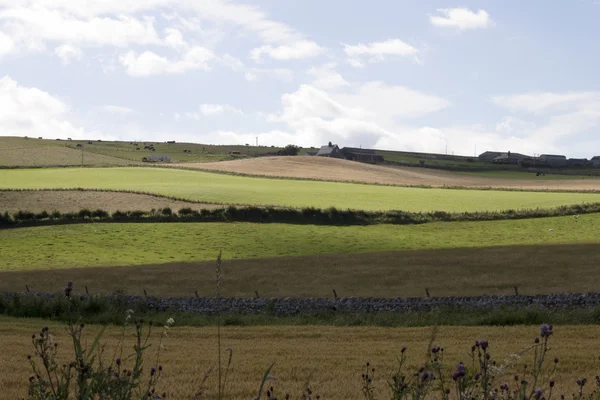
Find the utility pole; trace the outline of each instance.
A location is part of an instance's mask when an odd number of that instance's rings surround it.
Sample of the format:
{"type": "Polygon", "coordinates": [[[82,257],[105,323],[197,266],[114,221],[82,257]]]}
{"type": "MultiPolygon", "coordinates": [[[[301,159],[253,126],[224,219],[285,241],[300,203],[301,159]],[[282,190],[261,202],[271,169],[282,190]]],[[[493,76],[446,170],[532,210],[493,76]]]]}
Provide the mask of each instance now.
{"type": "Polygon", "coordinates": [[[256,145],[258,148],[258,137],[256,137],[256,145]]]}
{"type": "Polygon", "coordinates": [[[81,144],[81,164],[83,167],[84,163],[84,146],[85,145],[81,144]]]}

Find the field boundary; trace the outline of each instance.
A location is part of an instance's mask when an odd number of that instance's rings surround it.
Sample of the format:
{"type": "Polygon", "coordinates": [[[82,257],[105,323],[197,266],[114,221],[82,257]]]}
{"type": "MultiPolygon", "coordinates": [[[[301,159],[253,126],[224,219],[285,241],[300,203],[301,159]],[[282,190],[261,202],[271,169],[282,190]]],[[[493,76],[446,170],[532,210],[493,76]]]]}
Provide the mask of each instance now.
{"type": "Polygon", "coordinates": [[[44,211],[36,213],[25,211],[19,211],[11,215],[7,211],[0,215],[0,229],[24,227],[43,226],[88,223],[101,223],[186,222],[236,222],[259,223],[281,223],[303,225],[328,225],[339,226],[385,224],[402,225],[412,225],[436,222],[488,221],[542,218],[572,215],[577,219],[579,214],[590,214],[600,212],[600,203],[588,203],[547,209],[534,209],[476,212],[445,212],[441,211],[413,213],[398,210],[392,211],[372,211],[342,210],[331,207],[326,209],[312,208],[283,208],[248,206],[244,207],[227,206],[222,208],[195,210],[188,207],[175,211],[168,207],[147,211],[137,210],[108,212],[101,209],[92,210],[82,209],[78,212],[63,213],[56,211],[44,211]]]}

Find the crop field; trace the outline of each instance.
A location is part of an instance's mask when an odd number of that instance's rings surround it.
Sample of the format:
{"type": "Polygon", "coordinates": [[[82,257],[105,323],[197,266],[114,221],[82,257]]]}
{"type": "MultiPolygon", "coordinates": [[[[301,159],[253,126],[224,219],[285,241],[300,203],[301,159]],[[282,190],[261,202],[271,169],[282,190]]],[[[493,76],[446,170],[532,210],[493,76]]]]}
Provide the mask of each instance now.
{"type": "MultiPolygon", "coordinates": [[[[583,293],[597,291],[600,286],[600,275],[596,272],[600,260],[600,244],[591,244],[516,246],[506,246],[348,254],[330,254],[284,257],[227,260],[222,263],[223,274],[222,294],[229,297],[253,297],[257,290],[262,297],[331,297],[333,288],[340,297],[424,297],[426,287],[433,296],[513,295],[515,285],[521,294],[583,293]]],[[[140,295],[146,290],[150,295],[172,297],[191,297],[197,290],[200,296],[214,296],[214,280],[215,260],[200,262],[188,262],[114,267],[72,268],[53,270],[50,275],[47,270],[0,271],[0,290],[23,291],[27,285],[32,291],[54,292],[68,281],[74,281],[76,292],[83,293],[86,286],[91,293],[112,293],[116,291],[140,295]]]]}
{"type": "Polygon", "coordinates": [[[224,259],[239,259],[284,256],[292,256],[449,248],[562,243],[597,243],[600,214],[582,215],[577,221],[571,217],[564,217],[482,222],[445,222],[416,225],[325,226],[280,224],[218,223],[95,223],[0,230],[0,241],[3,247],[0,270],[49,269],[75,267],[153,264],[171,262],[213,260],[221,249],[224,259]]]}
{"type": "Polygon", "coordinates": [[[195,210],[216,208],[223,206],[211,204],[178,201],[149,195],[134,193],[99,191],[7,191],[0,190],[0,211],[7,211],[11,214],[20,211],[43,212],[41,211],[77,212],[83,209],[95,210],[100,209],[110,212],[118,211],[159,209],[168,207],[176,211],[182,208],[191,208],[195,210]]]}
{"type": "MultiPolygon", "coordinates": [[[[404,345],[408,348],[406,365],[409,371],[416,370],[424,361],[424,356],[432,333],[431,328],[344,328],[307,326],[303,327],[226,327],[222,329],[222,349],[231,348],[233,356],[227,387],[228,398],[247,399],[255,395],[264,372],[270,364],[274,364],[268,384],[274,386],[278,395],[289,393],[297,399],[307,383],[323,399],[361,399],[361,377],[366,361],[375,369],[374,387],[379,398],[387,398],[387,381],[396,370],[396,359],[404,345]]],[[[169,398],[180,399],[189,398],[197,391],[201,379],[211,367],[216,367],[218,354],[216,328],[191,328],[174,326],[164,340],[161,360],[164,370],[159,387],[167,392],[169,398]]],[[[25,355],[32,354],[31,335],[47,325],[59,346],[59,357],[69,357],[69,347],[62,326],[49,321],[2,318],[0,322],[0,340],[2,365],[8,366],[0,376],[0,382],[5,398],[17,399],[25,396],[30,367],[25,355]]],[[[537,327],[440,327],[436,333],[434,343],[444,348],[444,365],[452,372],[458,361],[471,363],[467,355],[474,341],[485,338],[489,341],[491,357],[501,363],[532,344],[535,336],[539,334],[537,327]]],[[[551,341],[550,359],[556,357],[560,360],[555,375],[557,396],[563,393],[569,397],[576,388],[575,381],[585,376],[592,382],[599,369],[596,347],[599,327],[595,326],[556,326],[551,341]]],[[[532,364],[532,353],[528,352],[520,358],[516,358],[501,380],[512,381],[513,374],[522,372],[524,363],[532,364]]],[[[102,343],[107,345],[106,356],[110,357],[120,335],[120,328],[110,326],[105,333],[102,343]]],[[[205,398],[216,398],[217,376],[214,369],[206,381],[205,398]]],[[[89,325],[84,330],[90,340],[100,327],[89,325]]],[[[150,342],[158,343],[160,330],[156,330],[150,342]]],[[[148,352],[149,357],[156,354],[154,345],[148,352]]],[[[126,344],[131,343],[130,335],[126,335],[126,344]]]]}
{"type": "Polygon", "coordinates": [[[68,168],[64,169],[40,169],[0,170],[0,189],[17,188],[21,189],[86,188],[120,190],[135,190],[212,203],[266,205],[327,208],[333,206],[342,209],[426,211],[487,211],[513,209],[552,208],[558,206],[600,201],[600,193],[569,193],[505,191],[488,191],[449,189],[412,188],[329,182],[322,182],[243,177],[195,171],[155,168],[68,168]]]}
{"type": "Polygon", "coordinates": [[[441,187],[500,188],[562,190],[600,190],[600,178],[584,176],[550,175],[539,177],[534,173],[510,171],[497,171],[477,173],[454,172],[421,168],[375,165],[339,159],[322,157],[298,156],[294,157],[264,157],[207,163],[166,164],[174,167],[193,168],[208,171],[220,171],[246,175],[297,178],[319,180],[340,181],[394,185],[441,187]]]}

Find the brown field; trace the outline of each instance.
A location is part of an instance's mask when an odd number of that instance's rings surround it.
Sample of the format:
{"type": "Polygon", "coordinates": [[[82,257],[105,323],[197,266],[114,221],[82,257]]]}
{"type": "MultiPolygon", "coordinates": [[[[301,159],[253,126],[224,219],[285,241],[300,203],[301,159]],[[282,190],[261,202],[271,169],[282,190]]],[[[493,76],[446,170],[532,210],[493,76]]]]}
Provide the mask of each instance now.
{"type": "Polygon", "coordinates": [[[419,185],[437,187],[502,188],[527,189],[565,190],[600,190],[600,179],[539,179],[534,180],[493,178],[472,176],[448,171],[420,169],[416,168],[382,166],[324,157],[297,156],[293,157],[276,156],[249,159],[206,163],[163,164],[163,166],[194,168],[209,171],[219,171],[262,176],[299,178],[398,185],[419,185]]]}
{"type": "MultiPolygon", "coordinates": [[[[53,141],[33,139],[26,139],[15,137],[0,137],[0,166],[13,166],[28,167],[51,166],[77,166],[81,165],[81,151],[78,149],[73,149],[65,147],[66,141],[53,141]]],[[[114,157],[88,152],[84,152],[84,165],[107,166],[130,165],[135,163],[132,161],[114,157]]]]}
{"type": "MultiPolygon", "coordinates": [[[[261,259],[229,260],[223,262],[223,296],[254,297],[256,290],[263,297],[331,297],[334,288],[341,297],[424,297],[426,287],[433,296],[463,296],[489,294],[513,294],[515,284],[521,294],[542,294],[597,291],[600,286],[600,276],[597,272],[600,261],[599,244],[579,245],[523,246],[462,249],[305,256],[261,259]]],[[[75,281],[75,291],[83,292],[86,285],[91,292],[111,293],[116,290],[123,290],[128,294],[142,295],[144,289],[152,296],[193,296],[196,289],[201,296],[214,296],[214,262],[197,262],[119,267],[98,267],[63,269],[50,272],[44,270],[0,272],[0,290],[24,291],[27,284],[32,291],[58,291],[70,280],[75,281]]]]}
{"type": "MultiPolygon", "coordinates": [[[[300,327],[226,327],[222,329],[222,348],[232,348],[233,360],[227,386],[228,399],[251,399],[255,394],[265,370],[271,363],[275,363],[269,384],[275,386],[278,395],[288,392],[298,399],[306,382],[324,399],[362,399],[360,379],[364,363],[369,362],[376,370],[374,383],[380,398],[387,398],[386,381],[394,371],[396,357],[403,345],[408,347],[408,366],[413,370],[422,365],[426,348],[432,333],[432,328],[349,328],[304,326],[300,327]]],[[[217,363],[216,327],[192,328],[174,326],[163,341],[164,347],[161,358],[164,369],[160,388],[167,391],[170,399],[190,399],[208,369],[217,363]]],[[[25,395],[30,368],[25,356],[32,353],[30,335],[47,324],[59,345],[59,354],[65,356],[69,350],[65,333],[60,325],[42,320],[26,320],[3,318],[0,322],[1,367],[0,385],[3,389],[3,398],[15,399],[25,395]]],[[[569,396],[576,387],[575,381],[585,375],[589,380],[588,391],[593,385],[593,378],[598,372],[598,355],[597,340],[600,330],[597,326],[555,326],[549,358],[559,357],[559,368],[554,377],[557,381],[557,394],[564,393],[569,396]]],[[[468,352],[475,340],[487,338],[494,359],[501,363],[508,357],[531,345],[535,336],[539,334],[537,327],[440,327],[433,342],[445,348],[445,362],[451,373],[459,360],[469,364],[468,352]]],[[[207,389],[203,398],[216,399],[217,376],[213,371],[206,383],[207,389]]],[[[120,333],[120,328],[110,327],[104,335],[108,350],[114,346],[120,333]]],[[[532,355],[528,353],[516,361],[519,373],[524,363],[532,364],[532,355]]],[[[512,382],[514,367],[508,369],[504,380],[512,382]]],[[[89,326],[89,339],[99,327],[89,326]]],[[[153,342],[158,343],[158,330],[153,342]]],[[[156,346],[148,351],[153,356],[156,346]]],[[[126,344],[132,343],[129,335],[126,344]]]]}
{"type": "Polygon", "coordinates": [[[38,212],[45,211],[76,212],[82,209],[88,209],[93,210],[100,209],[110,212],[136,210],[147,210],[169,207],[175,211],[187,207],[197,210],[217,208],[222,206],[212,204],[178,201],[151,195],[102,191],[0,191],[0,212],[6,211],[13,213],[20,210],[25,211],[38,212]]]}

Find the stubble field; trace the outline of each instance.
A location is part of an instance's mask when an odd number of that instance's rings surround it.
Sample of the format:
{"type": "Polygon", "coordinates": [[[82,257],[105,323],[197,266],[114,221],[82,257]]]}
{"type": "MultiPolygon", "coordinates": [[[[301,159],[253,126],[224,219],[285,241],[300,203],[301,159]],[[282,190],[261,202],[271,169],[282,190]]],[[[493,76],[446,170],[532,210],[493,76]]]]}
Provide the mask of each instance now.
{"type": "MultiPolygon", "coordinates": [[[[268,365],[275,362],[268,384],[275,386],[278,396],[288,392],[297,399],[307,383],[324,399],[362,399],[360,376],[367,361],[376,369],[374,385],[379,398],[386,398],[386,380],[395,372],[396,358],[403,346],[408,347],[408,367],[413,371],[422,365],[432,332],[432,328],[343,328],[306,326],[302,327],[226,327],[222,329],[222,348],[232,348],[233,360],[227,386],[228,399],[252,399],[268,365]]],[[[195,392],[208,369],[217,365],[216,328],[189,328],[175,326],[163,341],[164,347],[161,357],[164,373],[160,386],[168,392],[168,398],[187,399],[195,392]]],[[[1,364],[5,367],[0,375],[0,382],[5,398],[18,398],[25,395],[30,368],[25,355],[32,353],[30,336],[47,325],[59,346],[59,354],[67,356],[69,347],[62,327],[52,322],[37,320],[24,320],[1,318],[0,328],[1,364]]],[[[534,337],[539,334],[538,327],[439,327],[434,343],[444,348],[444,363],[451,372],[459,360],[469,364],[468,352],[475,340],[488,339],[493,359],[501,363],[510,356],[532,345],[534,337]]],[[[586,375],[591,382],[599,369],[596,343],[599,332],[597,326],[555,326],[549,358],[559,357],[556,393],[570,395],[576,388],[575,381],[586,375]]],[[[515,360],[516,366],[507,370],[501,381],[512,381],[513,372],[522,372],[523,363],[532,364],[530,353],[515,360]]],[[[206,382],[205,399],[216,399],[217,376],[214,370],[206,382]]],[[[120,327],[108,327],[104,342],[110,350],[120,336],[120,327]]],[[[99,327],[87,326],[89,340],[99,327]]],[[[153,346],[148,355],[155,355],[153,346]]],[[[154,336],[153,342],[158,342],[158,336],[154,336]]]]}

